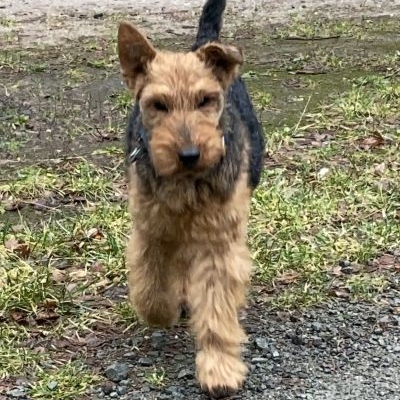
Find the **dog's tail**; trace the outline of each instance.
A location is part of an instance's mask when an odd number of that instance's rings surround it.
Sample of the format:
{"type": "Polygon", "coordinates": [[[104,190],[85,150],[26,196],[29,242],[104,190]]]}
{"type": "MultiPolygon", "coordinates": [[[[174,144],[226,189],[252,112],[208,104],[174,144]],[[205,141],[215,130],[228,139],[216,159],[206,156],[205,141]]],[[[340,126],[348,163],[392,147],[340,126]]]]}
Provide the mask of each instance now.
{"type": "Polygon", "coordinates": [[[212,41],[217,41],[219,37],[222,26],[222,16],[226,6],[226,0],[207,0],[207,1],[203,8],[202,13],[200,17],[199,26],[195,43],[192,47],[192,51],[194,51],[201,46],[206,43],[212,41]]]}

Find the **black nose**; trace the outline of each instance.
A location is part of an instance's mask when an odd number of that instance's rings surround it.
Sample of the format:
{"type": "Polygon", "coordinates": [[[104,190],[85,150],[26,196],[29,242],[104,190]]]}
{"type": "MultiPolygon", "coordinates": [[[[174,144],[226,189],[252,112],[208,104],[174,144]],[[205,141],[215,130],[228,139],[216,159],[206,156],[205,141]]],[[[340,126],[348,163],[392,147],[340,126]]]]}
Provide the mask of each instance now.
{"type": "Polygon", "coordinates": [[[200,152],[198,147],[192,146],[190,147],[186,147],[182,149],[179,153],[179,158],[182,163],[185,167],[191,167],[195,166],[195,165],[198,160],[200,156],[200,152]]]}

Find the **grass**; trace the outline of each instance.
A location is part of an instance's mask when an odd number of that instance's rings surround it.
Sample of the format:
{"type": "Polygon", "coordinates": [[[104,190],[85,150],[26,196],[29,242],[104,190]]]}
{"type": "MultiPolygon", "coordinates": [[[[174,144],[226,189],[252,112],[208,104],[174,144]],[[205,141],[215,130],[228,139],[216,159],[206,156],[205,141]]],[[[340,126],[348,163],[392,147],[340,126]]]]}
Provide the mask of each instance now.
{"type": "MultiPolygon", "coordinates": [[[[398,210],[400,205],[399,150],[400,131],[392,121],[396,119],[399,100],[400,80],[395,77],[389,78],[371,75],[362,79],[350,80],[348,92],[333,95],[331,99],[324,101],[316,111],[305,115],[303,123],[296,129],[283,128],[288,140],[276,142],[270,151],[273,158],[279,157],[283,167],[276,167],[265,171],[262,186],[257,190],[253,203],[250,242],[255,252],[258,277],[267,283],[288,270],[298,271],[297,280],[299,287],[284,293],[277,301],[278,305],[310,304],[327,296],[326,289],[330,280],[329,271],[342,260],[365,264],[378,254],[398,245],[400,230],[398,210]],[[317,143],[300,149],[296,137],[300,131],[303,137],[328,130],[333,139],[326,143],[317,143]],[[325,172],[322,177],[318,174],[323,168],[325,172]]],[[[385,286],[381,277],[365,276],[348,279],[346,284],[355,297],[367,297],[385,286]]],[[[282,136],[278,133],[272,133],[271,138],[282,136]]]]}
{"type": "Polygon", "coordinates": [[[361,38],[365,35],[368,28],[372,21],[366,20],[358,22],[347,20],[339,20],[341,21],[327,19],[326,17],[312,18],[294,16],[288,24],[283,27],[276,30],[277,37],[286,39],[291,38],[318,39],[326,38],[326,39],[344,36],[345,37],[354,37],[361,38]]]}
{"type": "Polygon", "coordinates": [[[0,328],[0,379],[4,379],[10,376],[17,376],[29,370],[45,358],[42,354],[38,354],[31,350],[23,347],[23,343],[29,336],[28,332],[22,327],[2,324],[0,328]]]}
{"type": "Polygon", "coordinates": [[[165,371],[162,367],[158,369],[156,368],[151,372],[146,375],[146,381],[150,384],[154,386],[160,387],[165,385],[164,378],[165,380],[165,371]]]}
{"type": "Polygon", "coordinates": [[[32,399],[40,399],[57,400],[61,398],[67,400],[74,400],[79,396],[85,394],[92,384],[98,380],[83,364],[76,362],[69,362],[66,364],[55,368],[50,371],[40,371],[37,375],[38,382],[31,385],[29,392],[32,399]]]}
{"type": "MultiPolygon", "coordinates": [[[[138,325],[137,317],[126,301],[125,245],[129,227],[121,140],[132,96],[119,85],[114,38],[104,40],[85,39],[68,47],[38,48],[21,51],[1,50],[0,82],[6,95],[0,103],[0,134],[5,138],[0,147],[8,153],[0,182],[0,302],[0,378],[13,385],[18,376],[27,376],[29,397],[35,399],[82,399],[101,379],[99,369],[89,361],[95,352],[87,344],[93,335],[120,340],[138,325]],[[65,339],[80,343],[71,349],[56,344],[65,339]],[[103,81],[105,88],[93,93],[92,86],[100,87],[103,81]]],[[[348,73],[346,65],[360,65],[359,59],[343,57],[323,47],[316,49],[295,47],[270,67],[252,64],[244,75],[267,134],[269,155],[260,185],[253,197],[249,229],[249,239],[256,268],[254,283],[272,288],[271,305],[281,308],[307,307],[339,295],[355,301],[372,300],[387,288],[390,271],[369,273],[366,265],[381,254],[396,248],[400,234],[400,170],[398,112],[400,105],[400,82],[397,69],[398,50],[378,58],[372,50],[370,58],[363,58],[361,69],[348,73]],[[302,77],[296,73],[316,64],[336,73],[302,77]],[[353,274],[343,273],[339,265],[345,260],[361,267],[353,274]],[[294,80],[294,86],[283,85],[294,80]]],[[[380,27],[371,23],[296,21],[277,31],[277,36],[315,38],[336,35],[356,38],[364,43],[380,27]]],[[[144,381],[154,386],[165,386],[165,370],[158,366],[143,376],[144,381]]]]}
{"type": "Polygon", "coordinates": [[[369,40],[373,35],[394,32],[398,29],[398,20],[395,18],[390,19],[380,18],[370,18],[338,19],[332,19],[321,13],[317,13],[313,12],[313,14],[293,15],[288,23],[282,26],[278,26],[275,30],[276,37],[286,39],[308,39],[312,40],[319,39],[352,38],[359,40],[369,40]]]}
{"type": "Polygon", "coordinates": [[[9,28],[14,26],[15,24],[15,20],[7,17],[1,17],[0,20],[0,26],[2,27],[9,28]]]}

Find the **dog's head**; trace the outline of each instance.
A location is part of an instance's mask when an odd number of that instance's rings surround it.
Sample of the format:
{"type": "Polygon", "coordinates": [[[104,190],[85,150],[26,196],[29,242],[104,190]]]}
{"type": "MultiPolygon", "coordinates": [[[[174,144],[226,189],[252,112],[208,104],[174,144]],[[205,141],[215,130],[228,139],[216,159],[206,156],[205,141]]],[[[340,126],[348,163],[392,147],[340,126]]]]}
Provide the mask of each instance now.
{"type": "Polygon", "coordinates": [[[243,60],[242,52],[235,47],[216,43],[207,43],[194,52],[176,53],[156,50],[144,36],[133,26],[126,22],[121,22],[118,34],[118,51],[124,79],[135,100],[139,102],[143,123],[148,134],[150,154],[154,168],[159,176],[170,176],[175,174],[201,172],[213,167],[221,160],[225,152],[223,134],[220,125],[220,119],[224,108],[225,92],[236,75],[243,60]]]}

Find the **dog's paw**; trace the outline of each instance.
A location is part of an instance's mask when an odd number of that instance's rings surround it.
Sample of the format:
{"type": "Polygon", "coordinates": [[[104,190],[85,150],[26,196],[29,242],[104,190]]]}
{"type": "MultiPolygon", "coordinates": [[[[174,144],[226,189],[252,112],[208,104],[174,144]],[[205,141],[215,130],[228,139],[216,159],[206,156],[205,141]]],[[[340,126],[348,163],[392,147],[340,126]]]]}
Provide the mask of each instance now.
{"type": "Polygon", "coordinates": [[[246,376],[247,371],[247,367],[240,358],[216,350],[212,351],[208,350],[209,351],[200,351],[196,357],[197,373],[197,377],[202,389],[210,394],[213,398],[221,398],[230,396],[237,392],[242,386],[246,376]]]}

